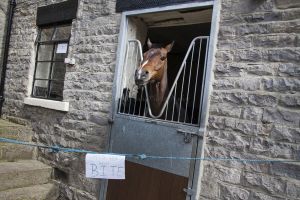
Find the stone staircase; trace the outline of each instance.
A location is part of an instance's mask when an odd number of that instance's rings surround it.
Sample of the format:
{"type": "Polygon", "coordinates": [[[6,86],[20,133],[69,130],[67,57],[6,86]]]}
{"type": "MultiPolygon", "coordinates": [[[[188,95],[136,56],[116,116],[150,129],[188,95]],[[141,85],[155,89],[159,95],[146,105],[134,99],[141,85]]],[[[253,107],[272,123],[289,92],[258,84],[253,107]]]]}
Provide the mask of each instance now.
{"type": "MultiPolygon", "coordinates": [[[[2,143],[0,141],[0,200],[56,200],[58,195],[57,192],[57,188],[51,179],[53,169],[50,167],[36,160],[35,149],[32,147],[14,144],[2,143]]],[[[33,134],[29,127],[13,123],[0,119],[0,137],[14,139],[31,142],[33,134]]]]}

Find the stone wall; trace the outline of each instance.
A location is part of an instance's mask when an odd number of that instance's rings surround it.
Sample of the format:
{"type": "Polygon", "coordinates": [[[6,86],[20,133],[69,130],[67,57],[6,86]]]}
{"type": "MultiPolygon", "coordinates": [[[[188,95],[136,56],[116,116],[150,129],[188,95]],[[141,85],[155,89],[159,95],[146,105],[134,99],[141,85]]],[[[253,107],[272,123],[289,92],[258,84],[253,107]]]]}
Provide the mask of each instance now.
{"type": "Polygon", "coordinates": [[[5,37],[6,25],[7,14],[9,2],[8,0],[4,0],[0,2],[0,77],[1,77],[3,57],[5,41],[5,37]]]}
{"type": "MultiPolygon", "coordinates": [[[[3,110],[6,117],[26,119],[31,122],[32,126],[37,134],[35,140],[41,143],[52,145],[58,145],[66,147],[87,149],[97,151],[103,151],[108,141],[108,114],[110,109],[115,62],[120,16],[114,12],[116,2],[107,0],[80,0],[77,19],[73,20],[69,56],[76,59],[75,67],[68,67],[65,78],[64,95],[64,100],[70,102],[70,111],[66,113],[43,108],[24,105],[23,101],[25,97],[29,96],[28,87],[30,83],[30,77],[33,73],[35,57],[35,41],[37,34],[37,28],[35,24],[37,7],[62,1],[56,0],[49,1],[45,0],[34,1],[28,0],[19,0],[17,4],[12,33],[5,92],[6,100],[3,110]]],[[[55,176],[60,185],[62,196],[68,199],[96,199],[100,189],[98,181],[85,178],[84,154],[60,153],[56,154],[48,151],[39,151],[40,159],[56,168],[55,176]]]]}
{"type": "MultiPolygon", "coordinates": [[[[210,97],[210,106],[208,128],[206,135],[206,141],[205,156],[222,157],[252,159],[300,159],[300,130],[299,126],[300,118],[300,68],[299,64],[300,58],[300,4],[298,0],[222,0],[222,4],[216,56],[216,62],[214,69],[213,91],[210,97]]],[[[206,200],[234,199],[253,200],[293,200],[300,199],[300,165],[296,163],[260,163],[216,162],[205,162],[202,182],[201,199],[206,200]]]]}
{"type": "MultiPolygon", "coordinates": [[[[300,159],[299,153],[300,147],[299,112],[300,106],[299,57],[300,7],[297,0],[221,0],[222,4],[220,27],[214,70],[213,90],[210,99],[210,108],[205,152],[205,156],[259,159],[300,159]]],[[[6,84],[6,99],[3,111],[7,117],[25,119],[29,121],[37,134],[34,140],[45,144],[99,151],[104,151],[107,144],[109,131],[108,116],[110,111],[117,42],[119,30],[120,15],[115,13],[115,1],[103,0],[79,0],[78,18],[73,21],[69,56],[76,59],[75,67],[68,67],[65,78],[64,99],[70,102],[70,109],[67,113],[25,105],[22,100],[29,95],[28,89],[35,59],[35,39],[38,31],[35,23],[37,7],[62,1],[60,0],[18,0],[12,33],[6,84]]],[[[289,199],[294,200],[300,198],[300,188],[299,165],[288,163],[261,164],[229,162],[205,162],[202,183],[201,199],[209,200],[230,199],[263,199],[267,200],[289,199]]],[[[56,168],[55,176],[61,188],[61,196],[70,199],[95,199],[99,192],[99,182],[84,178],[84,155],[65,153],[53,153],[43,150],[39,152],[41,160],[50,164],[56,168]]]]}

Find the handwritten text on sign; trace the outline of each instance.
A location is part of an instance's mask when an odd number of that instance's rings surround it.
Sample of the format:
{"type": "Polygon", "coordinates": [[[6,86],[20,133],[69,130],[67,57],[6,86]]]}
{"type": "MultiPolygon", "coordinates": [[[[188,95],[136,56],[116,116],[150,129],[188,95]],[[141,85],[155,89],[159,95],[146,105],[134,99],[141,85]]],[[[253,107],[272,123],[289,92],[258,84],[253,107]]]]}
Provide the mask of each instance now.
{"type": "Polygon", "coordinates": [[[114,155],[102,154],[87,154],[86,157],[86,177],[89,178],[93,178],[112,179],[125,179],[125,156],[114,155]]]}

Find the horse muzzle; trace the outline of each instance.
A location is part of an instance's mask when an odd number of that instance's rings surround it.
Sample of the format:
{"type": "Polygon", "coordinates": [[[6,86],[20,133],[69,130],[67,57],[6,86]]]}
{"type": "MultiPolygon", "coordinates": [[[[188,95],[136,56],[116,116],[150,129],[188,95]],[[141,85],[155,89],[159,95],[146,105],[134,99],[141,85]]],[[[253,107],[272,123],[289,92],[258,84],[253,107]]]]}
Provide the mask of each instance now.
{"type": "Polygon", "coordinates": [[[139,69],[141,70],[136,70],[135,73],[135,81],[136,85],[141,86],[145,85],[149,82],[150,78],[149,73],[150,72],[146,71],[139,69]]]}

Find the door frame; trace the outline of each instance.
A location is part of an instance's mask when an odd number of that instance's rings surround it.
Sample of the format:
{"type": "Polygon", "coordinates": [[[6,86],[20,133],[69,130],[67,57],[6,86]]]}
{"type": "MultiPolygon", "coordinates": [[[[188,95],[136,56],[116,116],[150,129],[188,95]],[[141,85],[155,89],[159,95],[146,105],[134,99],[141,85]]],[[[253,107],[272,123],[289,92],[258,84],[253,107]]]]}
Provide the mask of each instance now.
{"type": "MultiPolygon", "coordinates": [[[[212,89],[212,84],[209,84],[213,81],[212,72],[215,61],[215,56],[218,32],[219,28],[219,23],[221,4],[221,0],[209,0],[211,1],[186,3],[175,5],[159,7],[129,11],[122,12],[121,16],[120,29],[118,41],[117,56],[115,72],[114,77],[114,81],[112,93],[113,94],[112,101],[112,107],[110,117],[112,122],[116,114],[118,104],[118,100],[117,95],[120,94],[121,87],[123,67],[126,51],[126,47],[128,24],[128,18],[135,15],[142,14],[160,12],[183,9],[194,8],[198,8],[210,6],[213,8],[209,46],[207,60],[206,73],[204,79],[205,84],[202,101],[200,117],[201,121],[200,122],[199,132],[205,132],[208,118],[209,100],[209,96],[212,89]]],[[[201,160],[196,160],[195,164],[193,180],[188,180],[193,182],[193,188],[190,188],[192,193],[190,200],[196,200],[200,195],[201,183],[201,179],[203,171],[201,164],[202,164],[201,160]]],[[[108,180],[101,180],[99,200],[106,200],[106,195],[108,183],[108,180]]],[[[196,155],[203,157],[203,150],[205,146],[205,136],[203,139],[203,144],[198,146],[196,150],[196,155]]],[[[110,127],[109,134],[109,139],[106,151],[107,150],[110,150],[111,129],[110,127]]]]}

